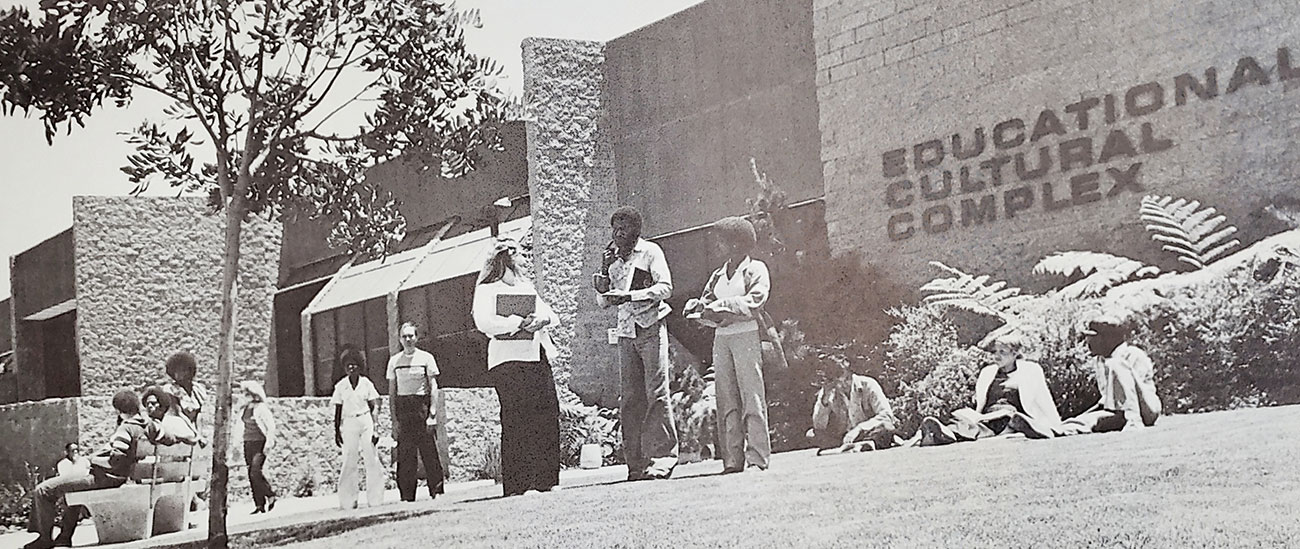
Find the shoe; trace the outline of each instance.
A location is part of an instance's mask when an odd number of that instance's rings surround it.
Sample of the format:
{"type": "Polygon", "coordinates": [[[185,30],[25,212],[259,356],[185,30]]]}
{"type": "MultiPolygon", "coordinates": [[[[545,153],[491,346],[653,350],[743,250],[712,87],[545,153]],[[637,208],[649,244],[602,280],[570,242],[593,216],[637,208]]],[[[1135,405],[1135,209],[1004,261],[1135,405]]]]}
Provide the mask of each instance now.
{"type": "Polygon", "coordinates": [[[646,480],[650,478],[646,471],[629,471],[627,478],[627,481],[639,481],[646,480]]]}
{"type": "Polygon", "coordinates": [[[721,474],[729,474],[740,473],[745,469],[742,467],[724,467],[721,474]]]}
{"type": "Polygon", "coordinates": [[[61,536],[57,537],[53,540],[53,547],[73,547],[72,541],[70,537],[65,538],[61,536]]]}
{"type": "Polygon", "coordinates": [[[666,471],[647,471],[645,474],[645,478],[651,480],[661,480],[670,479],[673,470],[668,470],[666,471]]]}
{"type": "Polygon", "coordinates": [[[922,420],[921,429],[922,433],[921,446],[928,446],[950,444],[956,442],[956,438],[936,419],[932,417],[927,417],[922,420]]]}
{"type": "Polygon", "coordinates": [[[277,497],[273,495],[268,497],[267,501],[266,512],[269,512],[273,510],[277,501],[277,497]]]}
{"type": "Polygon", "coordinates": [[[1032,422],[1018,413],[1011,417],[1009,424],[1010,429],[1016,432],[1023,433],[1027,438],[1034,439],[1043,439],[1052,438],[1054,434],[1051,430],[1041,430],[1032,422]]]}
{"type": "Polygon", "coordinates": [[[254,514],[252,515],[264,513],[266,512],[265,508],[261,507],[257,507],[249,514],[254,514]]]}
{"type": "Polygon", "coordinates": [[[39,537],[38,538],[24,545],[22,549],[50,549],[56,546],[51,538],[39,537]]]}
{"type": "Polygon", "coordinates": [[[754,471],[756,470],[760,472],[764,472],[769,468],[765,465],[753,464],[749,464],[745,467],[747,471],[754,471]]]}

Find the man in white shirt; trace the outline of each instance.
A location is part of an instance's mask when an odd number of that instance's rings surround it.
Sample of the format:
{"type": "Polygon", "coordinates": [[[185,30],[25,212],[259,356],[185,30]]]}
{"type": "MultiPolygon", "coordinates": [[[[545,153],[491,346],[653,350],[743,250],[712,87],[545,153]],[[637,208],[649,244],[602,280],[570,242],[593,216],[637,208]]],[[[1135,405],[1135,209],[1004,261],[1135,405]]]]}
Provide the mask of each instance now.
{"type": "Polygon", "coordinates": [[[339,357],[347,375],[336,384],[331,400],[335,407],[335,443],[342,448],[342,467],[339,483],[340,509],[356,509],[358,496],[357,461],[359,454],[365,464],[366,472],[367,504],[372,507],[382,504],[385,484],[382,466],[379,460],[376,447],[378,440],[376,429],[380,396],[371,381],[361,374],[364,362],[364,356],[356,348],[346,347],[339,357]]]}
{"type": "Polygon", "coordinates": [[[667,332],[663,320],[672,310],[664,301],[672,294],[671,275],[663,251],[655,244],[641,239],[642,218],[634,207],[620,207],[611,216],[612,240],[603,257],[602,271],[594,276],[598,302],[603,307],[617,306],[617,335],[619,339],[621,382],[620,420],[624,439],[623,446],[629,480],[664,479],[670,477],[678,459],[678,437],[672,415],[669,387],[670,373],[667,332]]]}
{"type": "Polygon", "coordinates": [[[442,468],[434,434],[437,422],[436,409],[438,385],[436,378],[439,372],[435,359],[431,354],[416,347],[419,332],[413,323],[407,322],[400,325],[399,334],[402,351],[392,356],[388,363],[386,376],[389,384],[390,409],[396,441],[397,481],[402,501],[414,501],[417,482],[417,455],[423,461],[431,499],[444,492],[442,468]]]}
{"type": "Polygon", "coordinates": [[[65,447],[65,457],[59,460],[56,466],[57,476],[84,475],[89,474],[91,465],[90,461],[87,457],[80,455],[78,442],[69,442],[65,447]]]}
{"type": "Polygon", "coordinates": [[[1063,422],[1056,434],[1076,434],[1088,432],[1106,432],[1154,425],[1162,410],[1162,405],[1156,393],[1153,363],[1144,351],[1126,342],[1127,332],[1124,321],[1113,315],[1104,315],[1091,321],[1083,332],[1087,337],[1088,348],[1094,356],[1091,361],[1100,396],[1099,401],[1086,412],[1063,422]]]}

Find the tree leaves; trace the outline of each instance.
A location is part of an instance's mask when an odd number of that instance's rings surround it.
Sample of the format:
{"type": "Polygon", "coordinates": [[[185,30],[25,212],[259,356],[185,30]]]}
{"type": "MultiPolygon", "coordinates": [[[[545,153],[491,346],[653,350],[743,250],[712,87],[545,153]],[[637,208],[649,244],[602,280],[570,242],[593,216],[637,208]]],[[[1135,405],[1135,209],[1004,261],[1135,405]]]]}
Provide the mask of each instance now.
{"type": "Polygon", "coordinates": [[[1177,255],[1178,260],[1189,265],[1194,269],[1199,269],[1224,256],[1240,243],[1237,239],[1227,239],[1238,230],[1232,225],[1219,229],[1226,219],[1224,215],[1215,216],[1216,210],[1212,208],[1200,209],[1200,202],[1178,198],[1148,195],[1143,197],[1140,209],[1141,220],[1147,222],[1146,229],[1152,233],[1152,239],[1163,244],[1162,249],[1177,255]]]}
{"type": "Polygon", "coordinates": [[[1052,274],[1064,277],[1077,279],[1058,290],[1057,295],[1069,299],[1099,296],[1104,294],[1111,287],[1126,282],[1159,275],[1159,269],[1128,258],[1105,253],[1084,251],[1067,251],[1053,254],[1046,257],[1033,267],[1033,274],[1052,274]]]}
{"type": "Polygon", "coordinates": [[[1034,299],[1034,296],[1022,295],[1019,288],[1009,287],[1005,281],[991,281],[989,275],[972,275],[933,260],[930,265],[955,276],[944,278],[937,278],[922,286],[921,291],[926,294],[923,299],[924,303],[947,307],[953,307],[984,315],[995,317],[1010,323],[1026,303],[1034,299]]]}

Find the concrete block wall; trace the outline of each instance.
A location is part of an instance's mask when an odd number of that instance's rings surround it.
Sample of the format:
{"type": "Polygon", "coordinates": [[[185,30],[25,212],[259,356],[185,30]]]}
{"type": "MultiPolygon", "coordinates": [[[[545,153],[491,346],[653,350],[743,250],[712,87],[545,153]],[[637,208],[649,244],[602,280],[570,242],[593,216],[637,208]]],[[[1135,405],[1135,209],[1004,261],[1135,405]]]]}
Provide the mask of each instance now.
{"type": "Polygon", "coordinates": [[[603,310],[595,304],[590,275],[599,269],[600,253],[610,239],[608,217],[616,207],[614,157],[608,136],[608,118],[603,96],[604,50],[601,43],[550,39],[527,39],[524,43],[524,85],[533,113],[527,127],[529,178],[534,243],[533,260],[538,290],[562,320],[553,335],[561,354],[551,360],[557,383],[565,384],[585,399],[611,406],[617,403],[618,366],[616,349],[606,342],[605,330],[615,324],[612,310],[603,310]]]}
{"type": "MultiPolygon", "coordinates": [[[[219,335],[221,266],[224,246],[224,215],[208,215],[204,198],[76,197],[73,204],[77,303],[77,327],[83,396],[110,396],[120,388],[137,388],[165,378],[163,364],[171,353],[185,349],[195,354],[199,362],[198,379],[211,389],[215,385],[219,335]]],[[[244,223],[238,283],[233,380],[263,380],[271,353],[272,301],[276,287],[281,233],[280,225],[255,216],[244,223]]]]}
{"type": "MultiPolygon", "coordinates": [[[[78,440],[87,452],[95,451],[104,445],[115,428],[116,413],[111,404],[111,397],[95,397],[49,400],[0,406],[0,434],[7,442],[0,450],[0,483],[18,482],[25,462],[37,465],[48,475],[62,454],[64,443],[78,440]]],[[[336,492],[341,463],[340,449],[334,445],[333,430],[334,409],[328,398],[314,397],[274,398],[269,400],[276,423],[279,442],[269,453],[264,473],[280,495],[290,496],[310,480],[315,496],[336,492]]],[[[450,475],[453,481],[472,481],[488,447],[500,438],[499,405],[493,389],[449,389],[444,391],[450,475]]],[[[227,462],[230,469],[229,492],[233,498],[244,499],[251,497],[243,451],[242,424],[239,418],[239,402],[231,424],[231,445],[227,462]]],[[[380,405],[379,434],[390,438],[393,434],[388,405],[385,399],[380,405]]],[[[196,465],[205,477],[210,476],[213,449],[200,450],[196,465]]],[[[390,449],[381,449],[380,454],[388,476],[395,480],[395,468],[390,449]]],[[[213,438],[210,420],[203,428],[208,439],[213,438]]],[[[393,479],[388,486],[396,487],[393,479]]]]}
{"type": "Polygon", "coordinates": [[[1136,212],[1144,194],[1175,195],[1214,206],[1239,228],[1245,243],[1282,228],[1262,211],[1272,200],[1300,196],[1300,141],[1293,139],[1300,127],[1300,11],[1291,0],[1264,0],[1248,3],[1164,0],[1137,3],[1118,0],[1001,0],[958,3],[914,0],[814,0],[814,38],[828,230],[833,250],[863,250],[872,260],[890,264],[898,279],[916,285],[939,274],[925,266],[931,259],[1021,283],[1032,265],[1049,252],[1074,249],[1112,252],[1169,267],[1175,267],[1144,230],[1136,212]],[[1052,165],[1043,173],[1038,169],[1045,158],[1052,165]]]}
{"type": "Polygon", "coordinates": [[[0,484],[26,484],[27,466],[35,466],[43,477],[53,476],[56,462],[62,457],[65,443],[78,440],[77,425],[68,419],[76,416],[76,399],[65,398],[0,405],[0,440],[4,441],[0,446],[0,484]]]}

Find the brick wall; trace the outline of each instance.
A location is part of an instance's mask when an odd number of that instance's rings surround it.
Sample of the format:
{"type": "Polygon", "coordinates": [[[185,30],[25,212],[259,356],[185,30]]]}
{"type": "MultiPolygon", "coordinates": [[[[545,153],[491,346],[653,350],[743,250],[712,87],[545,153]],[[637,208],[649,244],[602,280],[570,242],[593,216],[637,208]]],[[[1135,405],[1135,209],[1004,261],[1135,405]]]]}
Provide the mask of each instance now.
{"type": "MultiPolygon", "coordinates": [[[[166,377],[162,365],[171,353],[189,349],[199,359],[198,379],[211,388],[215,383],[219,333],[221,266],[224,244],[224,215],[207,215],[203,198],[78,197],[74,199],[74,223],[78,348],[81,364],[82,396],[109,396],[122,387],[138,388],[166,377]]],[[[263,379],[270,354],[272,299],[276,286],[281,230],[278,224],[257,216],[244,223],[238,284],[233,380],[263,379]]]]}
{"type": "Polygon", "coordinates": [[[608,218],[615,208],[614,158],[608,137],[608,119],[602,93],[604,82],[604,50],[600,43],[549,39],[529,39],[524,42],[524,84],[534,110],[527,128],[529,179],[535,248],[532,254],[538,290],[560,317],[560,325],[552,332],[561,354],[551,360],[558,384],[566,384],[582,397],[612,405],[617,402],[617,353],[606,343],[605,330],[614,324],[613,314],[595,305],[589,277],[599,268],[600,252],[610,238],[608,218]]]}
{"type": "Polygon", "coordinates": [[[1173,194],[1214,206],[1241,229],[1240,240],[1248,243],[1282,227],[1262,211],[1275,198],[1300,196],[1300,143],[1293,137],[1300,128],[1300,12],[1290,0],[1263,0],[1251,3],[1161,0],[1135,3],[1116,0],[1002,0],[957,3],[910,0],[814,0],[814,38],[829,237],[834,250],[862,250],[877,261],[890,263],[901,280],[914,285],[936,275],[925,263],[937,259],[969,270],[1024,281],[1032,264],[1051,251],[1078,249],[1117,253],[1173,267],[1138,222],[1137,207],[1143,194],[1173,194]],[[1216,70],[1216,85],[1210,85],[1206,72],[1216,70]],[[1052,166],[1039,174],[1043,158],[1052,166]]]}

